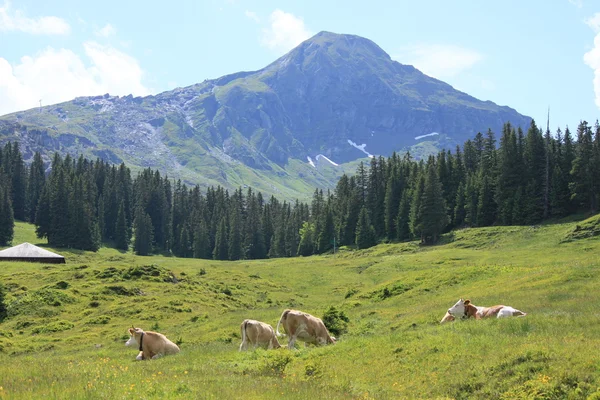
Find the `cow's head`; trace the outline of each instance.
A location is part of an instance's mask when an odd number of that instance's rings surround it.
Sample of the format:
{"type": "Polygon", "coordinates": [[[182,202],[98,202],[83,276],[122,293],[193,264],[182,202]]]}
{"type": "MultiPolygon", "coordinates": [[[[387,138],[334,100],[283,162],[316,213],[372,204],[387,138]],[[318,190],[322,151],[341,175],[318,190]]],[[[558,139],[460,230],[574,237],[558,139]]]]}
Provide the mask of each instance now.
{"type": "Polygon", "coordinates": [[[470,300],[463,300],[461,297],[452,307],[448,309],[448,313],[452,314],[454,316],[463,316],[465,312],[465,307],[469,305],[470,304],[470,300]]]}
{"type": "Polygon", "coordinates": [[[440,322],[441,323],[443,323],[453,321],[455,320],[455,318],[451,313],[447,311],[445,315],[440,322]]]}
{"type": "Polygon", "coordinates": [[[132,327],[128,329],[130,336],[130,337],[128,341],[124,344],[127,346],[133,347],[138,346],[139,341],[138,343],[139,338],[144,331],[140,328],[136,328],[132,327]]]}

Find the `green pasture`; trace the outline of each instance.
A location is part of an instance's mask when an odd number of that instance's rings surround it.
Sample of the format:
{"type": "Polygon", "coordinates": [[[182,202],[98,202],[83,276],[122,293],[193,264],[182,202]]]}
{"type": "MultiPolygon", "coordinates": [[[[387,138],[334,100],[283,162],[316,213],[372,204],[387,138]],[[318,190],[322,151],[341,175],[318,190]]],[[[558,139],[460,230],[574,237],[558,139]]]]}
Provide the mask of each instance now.
{"type": "MultiPolygon", "coordinates": [[[[302,258],[225,262],[156,256],[140,257],[105,247],[96,253],[48,248],[67,257],[67,265],[0,262],[0,280],[6,288],[9,317],[0,324],[0,399],[171,399],[395,399],[399,398],[512,399],[573,399],[600,398],[600,251],[600,217],[585,220],[524,227],[496,227],[460,230],[446,235],[439,246],[421,247],[416,242],[383,244],[367,250],[341,249],[335,254],[302,258]],[[334,346],[239,352],[241,322],[248,317],[276,325],[283,309],[294,308],[320,316],[332,305],[349,316],[348,330],[334,346]],[[124,347],[130,325],[161,332],[180,345],[182,353],[156,360],[136,362],[137,349],[124,347]],[[460,298],[469,298],[476,305],[507,304],[528,313],[525,318],[461,321],[439,325],[446,310],[460,298]]],[[[29,242],[44,246],[29,224],[17,223],[14,243],[29,242]]]]}

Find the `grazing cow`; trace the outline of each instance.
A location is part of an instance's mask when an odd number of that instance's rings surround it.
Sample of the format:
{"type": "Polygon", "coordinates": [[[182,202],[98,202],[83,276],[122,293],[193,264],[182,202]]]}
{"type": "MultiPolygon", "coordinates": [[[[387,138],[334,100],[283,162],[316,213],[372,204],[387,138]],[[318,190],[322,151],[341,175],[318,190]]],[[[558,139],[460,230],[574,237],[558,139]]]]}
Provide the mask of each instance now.
{"type": "Polygon", "coordinates": [[[128,330],[131,337],[125,344],[127,346],[139,346],[139,353],[135,360],[140,360],[155,359],[166,355],[175,354],[180,351],[179,347],[162,334],[149,331],[145,332],[140,328],[135,328],[133,327],[128,330]]]}
{"type": "Polygon", "coordinates": [[[247,319],[242,322],[241,327],[242,342],[239,348],[239,351],[247,350],[249,343],[253,345],[255,349],[258,346],[268,349],[276,349],[281,347],[271,325],[255,320],[247,319]]]}
{"type": "Polygon", "coordinates": [[[294,310],[285,310],[282,314],[276,329],[277,336],[284,336],[279,331],[280,323],[289,337],[288,348],[292,350],[297,339],[308,344],[322,345],[331,344],[335,344],[335,338],[330,335],[322,320],[307,313],[294,310]]]}
{"type": "Polygon", "coordinates": [[[468,300],[464,300],[461,298],[457,303],[448,310],[448,313],[453,315],[455,317],[460,316],[466,318],[474,317],[476,319],[480,319],[488,317],[494,317],[501,318],[514,316],[519,317],[527,314],[510,306],[499,305],[488,307],[475,306],[468,300]]]}

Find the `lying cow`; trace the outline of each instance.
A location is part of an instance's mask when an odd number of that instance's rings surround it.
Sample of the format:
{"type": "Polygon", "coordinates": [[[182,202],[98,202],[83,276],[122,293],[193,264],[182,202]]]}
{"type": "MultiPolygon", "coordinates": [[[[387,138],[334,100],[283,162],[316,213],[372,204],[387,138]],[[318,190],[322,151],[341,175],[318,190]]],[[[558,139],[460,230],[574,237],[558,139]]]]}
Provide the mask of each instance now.
{"type": "Polygon", "coordinates": [[[293,349],[297,339],[308,344],[322,345],[331,344],[335,344],[335,338],[330,335],[322,320],[307,313],[294,310],[285,310],[282,314],[276,329],[277,336],[284,336],[279,331],[280,323],[289,337],[288,349],[293,349]]]}
{"type": "MultiPolygon", "coordinates": [[[[516,316],[517,317],[525,316],[527,314],[510,306],[499,305],[488,307],[475,306],[468,300],[464,300],[461,298],[455,305],[448,309],[447,314],[450,314],[454,317],[459,317],[468,318],[473,317],[476,319],[480,319],[488,317],[495,317],[500,318],[516,316]]],[[[444,319],[440,322],[445,322],[444,319]]]]}
{"type": "Polygon", "coordinates": [[[138,346],[139,350],[139,353],[135,360],[140,360],[155,359],[166,355],[175,354],[180,351],[179,347],[162,334],[150,331],[146,332],[139,328],[132,327],[128,329],[131,338],[124,344],[129,347],[138,346]]]}
{"type": "Polygon", "coordinates": [[[242,342],[239,348],[239,351],[247,350],[249,342],[255,348],[259,346],[268,349],[276,349],[281,347],[271,325],[255,320],[247,319],[241,323],[241,330],[242,342]]]}

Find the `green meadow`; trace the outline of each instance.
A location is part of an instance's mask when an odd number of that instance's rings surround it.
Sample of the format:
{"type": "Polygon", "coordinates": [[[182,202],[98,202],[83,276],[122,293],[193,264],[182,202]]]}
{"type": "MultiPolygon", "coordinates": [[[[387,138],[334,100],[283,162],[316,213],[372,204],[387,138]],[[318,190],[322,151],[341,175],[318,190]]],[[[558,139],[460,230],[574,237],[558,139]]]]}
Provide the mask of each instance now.
{"type": "MultiPolygon", "coordinates": [[[[95,253],[49,248],[67,257],[67,265],[0,262],[0,280],[6,288],[9,317],[0,324],[0,399],[173,399],[392,399],[401,398],[478,399],[573,399],[600,398],[600,239],[600,216],[581,221],[570,221],[536,226],[465,229],[445,235],[440,246],[422,247],[415,242],[379,245],[367,250],[341,249],[335,254],[302,258],[225,262],[156,256],[141,257],[104,247],[95,253]],[[332,305],[349,317],[348,329],[333,346],[239,352],[241,323],[246,317],[276,325],[282,310],[292,307],[320,317],[332,305]],[[124,346],[131,325],[160,332],[181,345],[181,354],[148,361],[135,361],[137,349],[124,346]],[[507,304],[528,313],[524,318],[457,321],[440,325],[444,312],[460,298],[469,298],[476,305],[507,304]]],[[[17,222],[14,244],[26,241],[46,246],[34,236],[34,226],[17,222]]]]}

